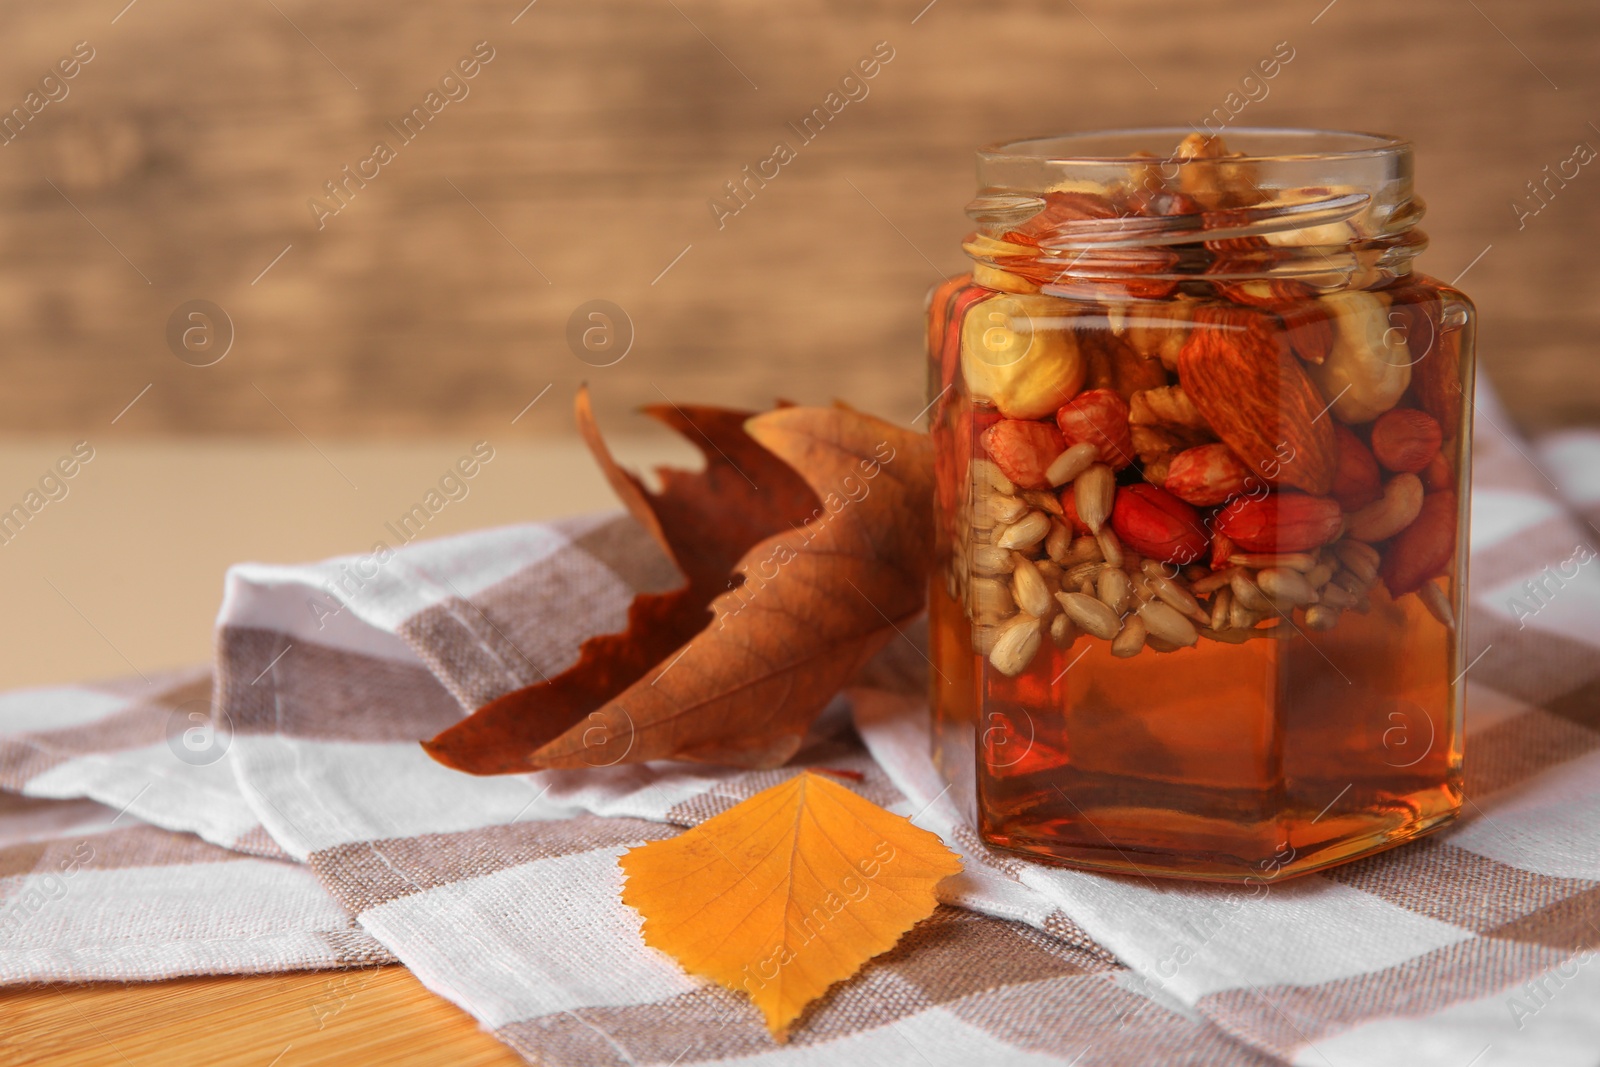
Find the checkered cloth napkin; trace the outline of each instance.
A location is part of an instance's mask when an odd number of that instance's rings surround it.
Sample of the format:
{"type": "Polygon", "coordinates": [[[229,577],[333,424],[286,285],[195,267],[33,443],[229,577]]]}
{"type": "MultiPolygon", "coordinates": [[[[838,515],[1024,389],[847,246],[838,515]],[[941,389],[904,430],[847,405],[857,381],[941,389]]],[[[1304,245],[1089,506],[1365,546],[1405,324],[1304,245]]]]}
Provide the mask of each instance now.
{"type": "Polygon", "coordinates": [[[0,808],[0,982],[352,966],[396,958],[532,1062],[554,1063],[1212,1064],[1400,1065],[1593,1064],[1600,1045],[1600,967],[1589,967],[1600,932],[1600,568],[1592,559],[1600,501],[1600,435],[1565,435],[1534,456],[1486,401],[1476,450],[1466,812],[1458,823],[1418,844],[1259,890],[1113,877],[1035,865],[989,853],[951,805],[928,759],[925,710],[900,696],[867,690],[828,709],[791,768],[753,773],[671,763],[478,779],[433,764],[415,744],[489,699],[566,667],[587,635],[621,628],[632,592],[671,585],[671,569],[629,519],[603,515],[410,545],[383,565],[356,556],[303,567],[236,566],[230,574],[219,622],[210,717],[205,673],[0,697],[0,787],[20,796],[0,808]],[[619,853],[706,819],[809,764],[860,772],[859,792],[943,835],[968,868],[941,886],[944,907],[819,1003],[781,1048],[743,999],[692,977],[639,939],[639,917],[620,903],[619,853]]]}

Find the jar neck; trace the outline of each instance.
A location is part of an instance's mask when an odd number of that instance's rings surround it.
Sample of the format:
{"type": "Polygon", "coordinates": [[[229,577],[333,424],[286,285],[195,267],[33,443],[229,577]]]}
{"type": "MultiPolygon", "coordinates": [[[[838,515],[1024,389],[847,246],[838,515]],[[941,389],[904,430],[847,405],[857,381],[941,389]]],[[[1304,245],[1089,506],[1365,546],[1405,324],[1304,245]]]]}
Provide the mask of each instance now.
{"type": "Polygon", "coordinates": [[[1412,259],[1427,245],[1426,236],[1415,228],[1425,208],[1411,190],[1411,148],[1395,139],[1314,131],[1245,130],[1227,133],[1228,144],[1180,130],[1120,131],[1017,143],[987,150],[979,155],[980,194],[966,208],[977,228],[964,246],[981,272],[999,272],[1039,291],[1066,296],[1103,295],[1109,285],[1133,296],[1160,297],[1195,283],[1290,280],[1318,291],[1378,287],[1410,272],[1412,259]],[[1184,138],[1173,155],[1161,159],[1132,146],[1170,144],[1174,135],[1184,138]]]}

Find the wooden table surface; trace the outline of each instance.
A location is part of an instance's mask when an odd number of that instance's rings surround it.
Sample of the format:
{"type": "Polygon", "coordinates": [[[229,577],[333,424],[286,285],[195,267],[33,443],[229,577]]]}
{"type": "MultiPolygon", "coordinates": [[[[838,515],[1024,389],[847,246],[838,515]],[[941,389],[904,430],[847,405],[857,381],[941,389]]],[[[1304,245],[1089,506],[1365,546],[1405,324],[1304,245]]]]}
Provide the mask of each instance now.
{"type": "MultiPolygon", "coordinates": [[[[119,675],[206,660],[225,566],[243,559],[287,562],[358,550],[371,542],[386,516],[404,511],[472,441],[471,437],[403,446],[315,447],[306,444],[145,444],[104,441],[65,499],[54,502],[0,552],[0,648],[0,689],[119,675]]],[[[27,986],[0,990],[0,1064],[217,1064],[283,1067],[339,1063],[490,1065],[523,1062],[456,1006],[428,991],[401,965],[349,971],[192,978],[152,983],[27,986]]],[[[464,498],[435,517],[441,534],[615,506],[582,446],[569,438],[531,445],[487,432],[497,451],[464,498]]],[[[0,485],[31,481],[62,449],[52,445],[0,445],[0,485]]],[[[618,452],[635,464],[687,460],[688,451],[657,438],[616,441],[618,452]]]]}

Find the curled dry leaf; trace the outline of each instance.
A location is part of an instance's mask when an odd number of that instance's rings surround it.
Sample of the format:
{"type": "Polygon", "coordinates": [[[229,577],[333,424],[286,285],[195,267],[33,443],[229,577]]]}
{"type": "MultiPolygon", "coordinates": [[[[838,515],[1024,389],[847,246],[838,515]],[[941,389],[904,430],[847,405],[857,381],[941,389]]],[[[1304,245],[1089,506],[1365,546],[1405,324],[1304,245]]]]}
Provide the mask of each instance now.
{"type": "Polygon", "coordinates": [[[937,907],[934,888],[940,880],[961,870],[960,860],[935,836],[818,774],[805,772],[750,798],[678,836],[634,848],[618,860],[627,877],[621,899],[642,914],[644,941],[676,958],[687,970],[749,995],[780,1042],[809,1003],[886,950],[937,907]]]}
{"type": "Polygon", "coordinates": [[[712,623],[711,601],[727,590],[730,573],[752,546],[807,519],[819,506],[818,498],[797,472],[750,437],[745,430],[750,412],[689,405],[657,405],[644,412],[682,434],[703,452],[706,466],[699,472],[659,467],[660,492],[652,494],[638,477],[618,466],[602,440],[585,389],[575,399],[576,424],[608,481],[634,519],[648,531],[684,576],[685,584],[668,592],[638,594],[630,606],[626,631],[594,636],[582,644],[579,661],[557,676],[500,697],[423,745],[433,758],[456,769],[478,774],[515,773],[529,771],[528,755],[592,715],[712,623]]]}
{"type": "Polygon", "coordinates": [[[440,762],[475,773],[513,773],[554,767],[579,768],[670,758],[762,767],[778,766],[794,753],[810,721],[859,668],[922,608],[932,525],[900,521],[931,509],[932,453],[927,437],[848,410],[789,407],[752,417],[722,411],[705,434],[726,455],[707,459],[718,481],[702,484],[683,472],[662,472],[668,488],[653,496],[612,462],[595,436],[591,441],[617,491],[691,576],[681,604],[658,605],[646,595],[635,600],[628,633],[590,640],[577,666],[556,678],[501,697],[424,745],[440,762]],[[717,571],[736,547],[742,554],[717,571]],[[700,541],[720,542],[708,553],[700,541]]]}

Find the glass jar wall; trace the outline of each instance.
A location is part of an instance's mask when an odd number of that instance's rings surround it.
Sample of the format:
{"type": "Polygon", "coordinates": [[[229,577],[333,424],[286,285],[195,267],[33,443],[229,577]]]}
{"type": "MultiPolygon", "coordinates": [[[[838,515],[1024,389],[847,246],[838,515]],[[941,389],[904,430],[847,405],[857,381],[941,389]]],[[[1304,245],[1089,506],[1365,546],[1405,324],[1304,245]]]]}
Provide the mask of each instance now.
{"type": "Polygon", "coordinates": [[[980,195],[970,204],[972,272],[935,288],[929,309],[931,427],[938,465],[938,560],[930,592],[937,757],[991,845],[1039,859],[1128,873],[1239,881],[1300,874],[1408,840],[1455,817],[1461,801],[1460,617],[1465,563],[1473,310],[1464,294],[1411,269],[1423,245],[1408,145],[1393,138],[1309,131],[1245,130],[1214,137],[1149,129],[1020,142],[979,153],[980,195]]]}

